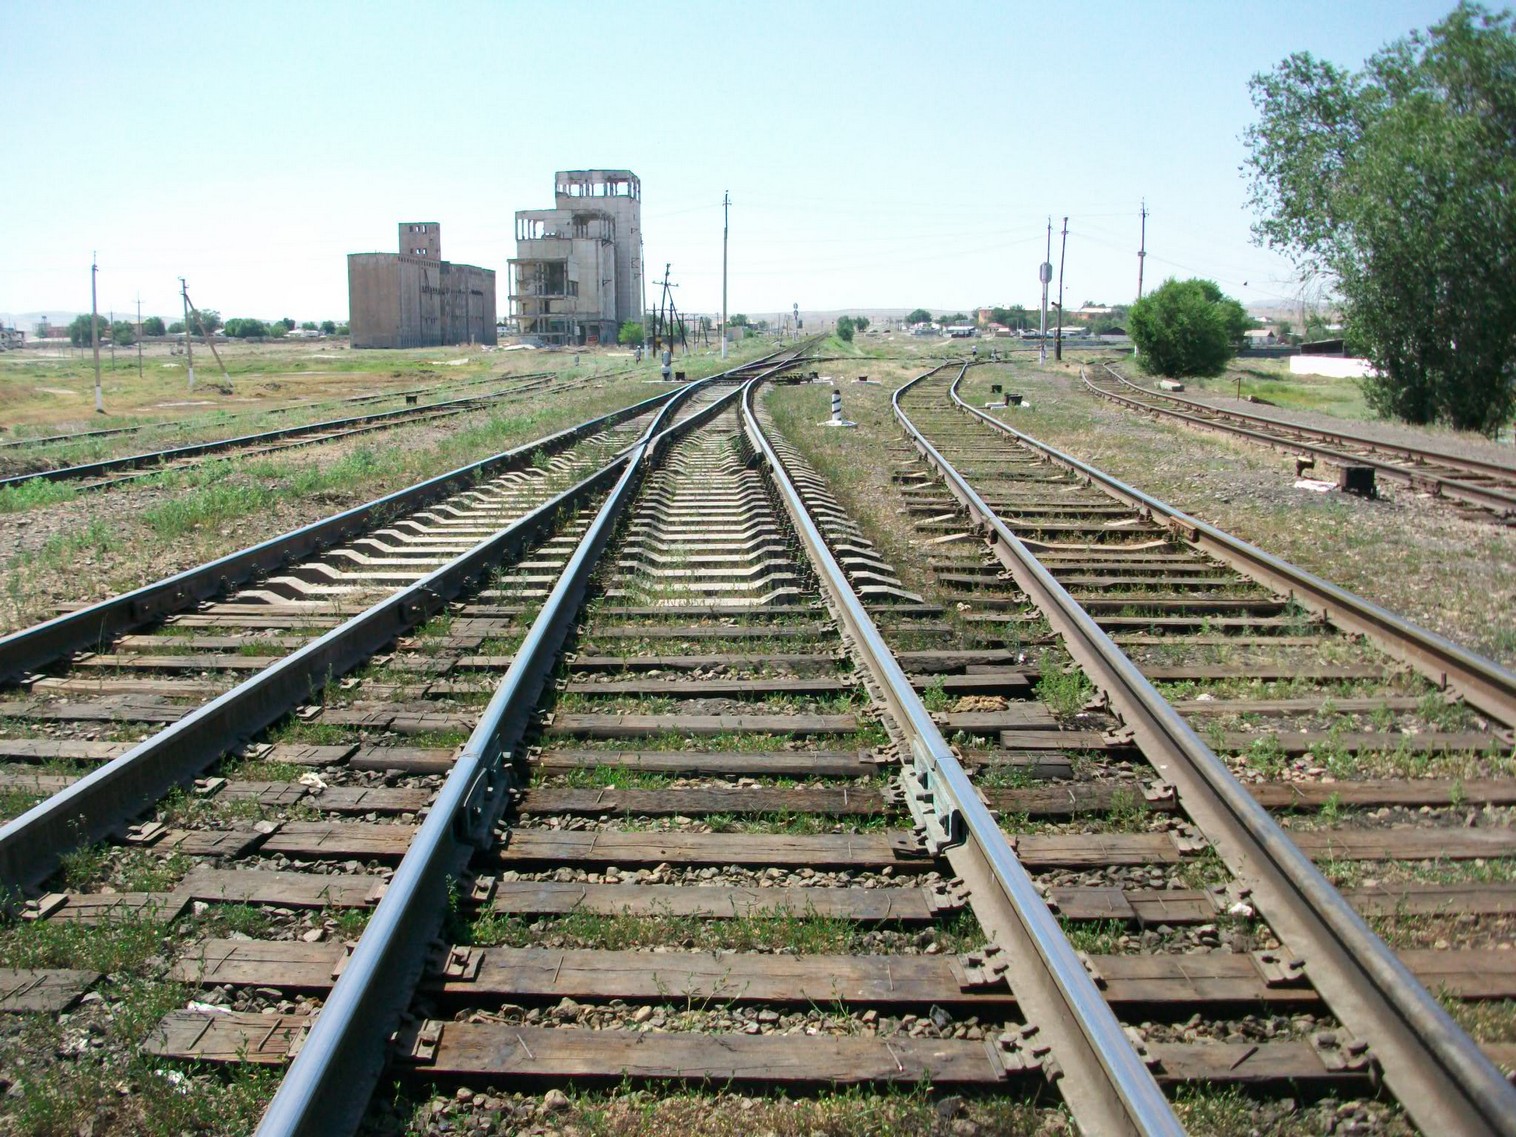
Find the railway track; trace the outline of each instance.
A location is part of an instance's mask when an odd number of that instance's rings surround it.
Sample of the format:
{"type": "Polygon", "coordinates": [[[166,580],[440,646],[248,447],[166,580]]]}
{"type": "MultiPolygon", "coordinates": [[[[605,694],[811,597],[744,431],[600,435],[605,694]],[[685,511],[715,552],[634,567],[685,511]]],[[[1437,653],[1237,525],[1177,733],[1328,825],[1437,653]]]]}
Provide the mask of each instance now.
{"type": "Polygon", "coordinates": [[[44,468],[0,478],[0,491],[19,488],[40,481],[65,482],[81,491],[106,489],[172,471],[182,470],[226,454],[250,457],[325,443],[400,426],[439,421],[499,404],[529,398],[538,392],[538,383],[498,391],[261,432],[229,438],[183,444],[158,450],[53,468],[44,468]]]}
{"type": "Polygon", "coordinates": [[[1470,516],[1493,516],[1508,525],[1516,520],[1516,467],[1450,453],[1384,442],[1339,429],[1327,431],[1237,410],[1227,410],[1165,392],[1155,392],[1134,384],[1103,362],[1094,380],[1083,366],[1080,375],[1087,389],[1119,405],[1198,428],[1244,438],[1306,458],[1338,466],[1368,466],[1379,476],[1420,491],[1477,509],[1470,516]]]}
{"type": "MultiPolygon", "coordinates": [[[[902,472],[902,493],[925,539],[937,541],[936,577],[983,643],[1035,654],[1057,637],[1085,680],[1047,653],[1037,663],[1047,690],[1066,689],[1066,723],[1083,727],[1081,760],[1064,766],[1029,756],[1057,778],[1051,795],[1092,840],[1115,821],[1144,833],[1180,822],[1212,863],[1208,889],[1115,889],[1106,915],[1146,950],[1186,950],[1184,923],[1201,919],[1213,942],[1285,965],[1265,986],[1313,989],[1334,1036],[1375,1067],[1407,1113],[1425,1132],[1492,1132],[1510,1127],[1515,1099],[1487,1054],[1509,1067],[1516,1056],[1508,1023],[1479,1051],[1420,984],[1509,1010],[1513,990],[1479,979],[1505,970],[1497,944],[1510,943],[1512,754],[1516,677],[1032,439],[976,407],[990,398],[988,381],[965,382],[966,367],[947,367],[922,377],[896,394],[896,414],[927,468],[902,472]],[[1366,914],[1404,950],[1398,957],[1368,929],[1366,914]],[[1336,892],[1311,861],[1324,865],[1345,892],[1336,892]]],[[[1242,1063],[1269,1051],[1260,1040],[1242,1063]]]]}
{"type": "MultiPolygon", "coordinates": [[[[1332,634],[1319,620],[1284,621],[1254,586],[1214,587],[1215,566],[1162,564],[1153,539],[1089,501],[1089,488],[980,442],[953,409],[937,425],[968,475],[1020,498],[1038,535],[1068,545],[1081,527],[1109,567],[1064,565],[1052,571],[1079,590],[1081,573],[1174,605],[1061,617],[1028,603],[1030,578],[986,561],[953,500],[907,469],[898,491],[939,556],[933,580],[904,579],[868,541],[748,389],[708,382],[606,465],[567,469],[479,559],[436,571],[368,609],[390,611],[348,655],[267,687],[247,723],[172,754],[177,722],[158,734],[180,783],[195,760],[209,776],[64,872],[74,883],[31,903],[34,926],[181,928],[166,978],[197,993],[150,1032],[147,1061],[287,1067],[260,1133],[350,1131],[384,1068],[418,1101],[501,1102],[490,1094],[526,1085],[708,1082],[792,1088],[922,1080],[1000,1105],[1033,1100],[1048,1082],[1085,1132],[1179,1132],[1157,1086],[1299,1086],[1311,1093],[1370,1093],[1380,1074],[1427,1132],[1508,1132],[1507,1087],[1405,970],[1468,1000],[1516,995],[1492,951],[1410,951],[1398,962],[1347,912],[1336,952],[1251,857],[1280,843],[1254,816],[1217,822],[1206,784],[1226,779],[1153,749],[1155,730],[1189,739],[1154,706],[1130,707],[1093,649],[1102,620],[1120,637],[1149,637],[1167,685],[1216,683],[1193,702],[1230,701],[1236,732],[1292,742],[1278,724],[1300,712],[1290,692],[1231,691],[1273,668],[1296,681],[1311,674],[1302,657],[1332,634]],[[1371,1018],[1359,972],[1387,966],[1421,1045],[1371,1018]],[[1055,630],[1108,696],[1101,708],[1054,654],[1055,630]],[[1192,644],[1158,638],[1184,628],[1180,600],[1193,589],[1192,644]],[[1228,660],[1228,677],[1205,654],[1224,646],[1253,653],[1228,660]],[[1017,466],[1034,468],[1024,494],[1010,489],[1017,466]],[[1404,1102],[1431,1084],[1439,1099],[1404,1102]]],[[[228,604],[195,613],[169,589],[181,638],[236,632],[242,668],[276,676],[287,637],[322,634],[358,604],[324,596],[228,604]]],[[[1384,734],[1429,707],[1426,692],[1366,653],[1315,662],[1341,706],[1384,734]]],[[[1468,896],[1507,917],[1516,907],[1510,888],[1428,888],[1390,876],[1348,893],[1366,911],[1439,910],[1468,896]]],[[[1347,865],[1383,849],[1344,837],[1361,796],[1331,802],[1301,779],[1284,804],[1332,817],[1316,845],[1347,865]]],[[[51,965],[14,978],[22,999],[65,1008],[96,978],[51,965]]],[[[7,828],[0,831],[0,871],[10,883],[36,882],[41,868],[7,828]]],[[[169,665],[203,701],[240,669],[169,665]]],[[[67,773],[32,767],[36,792],[62,791],[53,812],[78,824],[67,773]]],[[[1503,800],[1502,778],[1460,777],[1458,806],[1503,800]]],[[[949,407],[935,373],[906,394],[931,406],[949,407]]],[[[54,669],[60,698],[96,699],[69,671],[54,669]]],[[[43,848],[56,858],[80,833],[60,825],[43,848]]],[[[134,616],[129,605],[84,621],[113,627],[134,616]]],[[[1474,719],[1442,733],[1501,737],[1474,719]]],[[[122,743],[154,726],[112,719],[122,743]]],[[[1352,756],[1369,753],[1341,730],[1327,732],[1352,756]]],[[[148,797],[113,807],[136,820],[148,797]]],[[[990,508],[962,485],[976,519],[990,508]]],[[[1479,713],[1499,691],[1473,690],[1479,713]]],[[[220,638],[192,649],[226,655],[220,638]]]]}
{"type": "MultiPolygon", "coordinates": [[[[596,488],[540,546],[347,684],[328,684],[312,711],[198,788],[211,797],[204,811],[173,801],[128,836],[150,855],[182,858],[175,887],[150,894],[86,891],[41,897],[31,912],[40,921],[95,919],[128,903],[162,921],[194,905],[277,905],[279,936],[206,940],[179,955],[171,978],[202,987],[208,999],[165,1018],[147,1045],[159,1058],[283,1063],[298,1049],[263,1122],[263,1132],[332,1132],[354,1126],[386,1058],[412,1082],[619,1078],[629,1063],[647,1080],[738,1079],[769,1085],[933,1080],[995,1088],[1009,1075],[1039,1085],[1048,1052],[1070,1073],[1064,1098],[1100,1131],[1178,1132],[1165,1101],[897,666],[787,477],[766,483],[760,455],[778,468],[749,404],[740,423],[734,391],[710,405],[668,410],[596,488]],[[892,742],[874,716],[888,707],[892,732],[915,756],[898,800],[880,769],[892,742]],[[649,947],[669,948],[695,935],[719,954],[627,950],[613,941],[625,923],[648,927],[649,947]],[[593,595],[546,718],[535,707],[587,594],[593,595]],[[451,897],[472,924],[433,960],[443,970],[422,972],[451,897]],[[784,937],[830,936],[840,950],[797,960],[759,946],[784,937]],[[351,951],[309,914],[334,911],[333,930],[367,924],[351,951]],[[407,1007],[426,1015],[386,1043],[407,1007]],[[941,958],[941,940],[983,950],[941,958]],[[866,928],[875,952],[847,953],[866,928]]],[[[837,553],[909,622],[927,613],[889,581],[887,568],[854,538],[837,553]]]]}

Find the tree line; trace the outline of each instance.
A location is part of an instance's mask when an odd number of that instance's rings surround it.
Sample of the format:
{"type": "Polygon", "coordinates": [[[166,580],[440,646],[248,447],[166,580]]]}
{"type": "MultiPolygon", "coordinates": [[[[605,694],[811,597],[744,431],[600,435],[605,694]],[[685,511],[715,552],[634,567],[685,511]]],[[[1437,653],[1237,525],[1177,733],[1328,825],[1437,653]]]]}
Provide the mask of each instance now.
{"type": "MultiPolygon", "coordinates": [[[[296,321],[289,317],[267,321],[254,318],[233,318],[223,321],[218,311],[197,309],[190,312],[191,334],[195,336],[207,336],[222,330],[229,338],[282,338],[297,327],[296,321]]],[[[103,316],[96,316],[95,320],[99,342],[103,345],[128,346],[136,342],[137,335],[136,326],[130,321],[118,320],[113,323],[103,316]]],[[[140,332],[145,338],[184,334],[185,328],[183,320],[166,324],[160,316],[143,318],[140,332]]],[[[82,347],[91,345],[90,315],[84,314],[75,318],[67,328],[71,346],[82,347]]],[[[347,334],[347,326],[332,320],[306,321],[298,325],[301,330],[328,335],[347,334]]],[[[44,330],[39,326],[38,335],[44,330]]]]}

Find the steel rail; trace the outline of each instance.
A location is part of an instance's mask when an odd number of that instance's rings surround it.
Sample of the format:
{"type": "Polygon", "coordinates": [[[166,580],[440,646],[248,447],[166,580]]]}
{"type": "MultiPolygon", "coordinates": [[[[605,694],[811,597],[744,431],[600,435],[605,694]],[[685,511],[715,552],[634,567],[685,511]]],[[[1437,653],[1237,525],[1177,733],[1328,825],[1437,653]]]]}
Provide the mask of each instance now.
{"type": "Polygon", "coordinates": [[[665,392],[629,406],[448,472],[128,592],[0,638],[0,685],[11,682],[73,652],[93,648],[123,633],[219,596],[264,574],[281,569],[384,524],[405,512],[419,509],[482,478],[529,466],[537,453],[554,454],[594,434],[651,410],[670,399],[676,392],[665,392]]]}
{"type": "MultiPolygon", "coordinates": [[[[679,403],[702,387],[753,369],[753,363],[684,387],[662,410],[626,459],[624,470],[564,568],[444,784],[255,1132],[262,1137],[325,1137],[355,1131],[386,1061],[390,1037],[405,1012],[446,909],[450,884],[462,878],[473,854],[493,845],[495,824],[506,807],[513,775],[511,761],[580,608],[591,576],[647,469],[672,441],[715,417],[740,395],[740,388],[666,429],[679,403]]],[[[792,364],[785,359],[770,368],[777,371],[792,364]]]]}
{"type": "MultiPolygon", "coordinates": [[[[1100,690],[1157,772],[1175,786],[1181,807],[1204,833],[1291,955],[1304,960],[1307,976],[1343,1027],[1370,1045],[1387,1083],[1409,1115],[1426,1133],[1516,1135],[1516,1090],[1307,858],[1175,710],[919,430],[902,408],[899,397],[940,368],[914,379],[894,393],[894,410],[909,439],[986,535],[992,551],[1062,639],[1067,650],[1100,690]]],[[[952,386],[956,405],[975,414],[955,393],[969,365],[964,364],[952,386]]]]}
{"type": "MultiPolygon", "coordinates": [[[[1223,421],[1229,417],[1254,422],[1285,431],[1296,431],[1346,445],[1360,445],[1381,450],[1401,449],[1408,461],[1445,462],[1456,469],[1459,463],[1483,466],[1486,470],[1468,470],[1469,474],[1485,472],[1508,479],[1516,478],[1516,471],[1502,466],[1386,444],[1352,435],[1337,435],[1240,412],[1207,407],[1188,400],[1175,401],[1202,408],[1218,417],[1210,418],[1149,403],[1102,388],[1089,380],[1081,365],[1081,378],[1091,391],[1114,402],[1139,411],[1165,415],[1202,429],[1218,431],[1277,448],[1284,448],[1340,465],[1367,465],[1390,479],[1501,513],[1516,512],[1516,494],[1481,486],[1431,471],[1415,470],[1375,456],[1345,452],[1300,438],[1285,437],[1223,421]]],[[[1112,371],[1121,382],[1147,395],[1151,394],[1112,371]]]]}
{"type": "Polygon", "coordinates": [[[982,924],[1000,939],[1012,989],[1028,1023],[1036,1028],[1038,1050],[1050,1045],[1051,1062],[1042,1062],[1049,1079],[1058,1074],[1060,1091],[1085,1134],[1179,1134],[1184,1131],[1163,1094],[1089,974],[848,581],[758,421],[751,399],[757,380],[743,389],[744,428],[755,451],[761,454],[789,517],[818,571],[832,607],[910,744],[915,768],[906,775],[918,781],[943,825],[950,863],[968,885],[982,924]]]}
{"type": "Polygon", "coordinates": [[[561,510],[576,509],[615,478],[628,459],[619,455],[593,474],[415,582],[395,592],[136,745],[130,750],[0,827],[0,888],[27,890],[52,874],[65,852],[109,835],[156,802],[174,785],[186,783],[322,688],[431,616],[502,557],[516,555],[552,529],[561,510]]]}
{"type": "Polygon", "coordinates": [[[1157,519],[1199,548],[1349,632],[1366,636],[1386,653],[1413,666],[1425,676],[1506,725],[1516,725],[1516,673],[1437,634],[1416,625],[1379,606],[1147,494],[1070,455],[1025,434],[968,404],[958,393],[961,375],[950,391],[958,408],[1095,484],[1148,517],[1157,519]]]}
{"type": "MultiPolygon", "coordinates": [[[[127,470],[139,470],[145,466],[184,457],[194,457],[324,431],[341,431],[343,436],[402,424],[398,420],[408,419],[422,421],[459,414],[486,405],[511,393],[503,392],[498,394],[468,396],[453,400],[283,428],[241,436],[185,445],[168,449],[0,478],[0,489],[17,487],[35,481],[66,481],[127,470]]],[[[160,468],[142,471],[137,477],[146,477],[163,472],[160,468]]]]}
{"type": "Polygon", "coordinates": [[[1310,426],[1231,408],[1218,407],[1164,391],[1151,391],[1131,381],[1108,364],[1100,363],[1103,368],[1124,385],[1144,395],[1170,401],[1194,408],[1203,412],[1312,436],[1345,445],[1360,445],[1369,449],[1402,456],[1407,461],[1416,462],[1441,463],[1468,473],[1485,474],[1516,481],[1516,466],[1488,460],[1379,440],[1345,431],[1310,426]]]}

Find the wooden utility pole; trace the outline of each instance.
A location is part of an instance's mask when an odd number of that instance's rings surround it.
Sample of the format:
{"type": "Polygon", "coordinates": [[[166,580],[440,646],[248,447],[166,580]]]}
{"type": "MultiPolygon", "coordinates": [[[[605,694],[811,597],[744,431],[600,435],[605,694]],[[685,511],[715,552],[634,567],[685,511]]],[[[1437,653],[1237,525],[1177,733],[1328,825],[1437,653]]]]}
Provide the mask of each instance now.
{"type": "Polygon", "coordinates": [[[179,278],[181,282],[181,292],[183,303],[184,333],[184,340],[188,372],[188,390],[193,392],[195,384],[195,380],[193,360],[190,309],[185,278],[179,278]]]}
{"type": "Polygon", "coordinates": [[[1140,214],[1140,246],[1138,254],[1139,264],[1139,270],[1137,300],[1141,300],[1143,295],[1143,286],[1145,251],[1145,223],[1148,212],[1145,207],[1145,199],[1143,199],[1140,214]]]}
{"type": "Polygon", "coordinates": [[[101,372],[99,346],[97,300],[97,287],[96,283],[98,271],[97,256],[92,252],[91,298],[92,302],[91,317],[91,338],[94,369],[95,413],[104,414],[103,395],[101,383],[101,372]]]}
{"type": "Polygon", "coordinates": [[[727,358],[727,348],[726,331],[728,312],[728,244],[730,196],[728,191],[724,191],[723,212],[723,257],[722,280],[722,305],[720,331],[720,353],[723,360],[727,358]]]}
{"type": "MultiPolygon", "coordinates": [[[[204,343],[211,352],[222,372],[224,382],[230,387],[231,381],[225,365],[218,352],[211,337],[211,332],[201,320],[201,330],[204,343]]],[[[186,311],[186,336],[188,345],[189,325],[189,316],[197,311],[187,296],[187,289],[184,278],[180,278],[186,311]]],[[[193,372],[191,367],[191,384],[193,384],[193,372]]]]}
{"type": "Polygon", "coordinates": [[[142,324],[141,317],[140,293],[137,299],[136,339],[137,349],[139,380],[142,378],[143,366],[142,324]]]}
{"type": "Polygon", "coordinates": [[[1059,268],[1059,285],[1057,306],[1058,310],[1058,323],[1055,333],[1055,361],[1061,361],[1061,331],[1064,317],[1063,298],[1063,288],[1064,266],[1066,255],[1066,241],[1068,233],[1067,224],[1068,219],[1066,215],[1063,220],[1063,224],[1059,268]]]}

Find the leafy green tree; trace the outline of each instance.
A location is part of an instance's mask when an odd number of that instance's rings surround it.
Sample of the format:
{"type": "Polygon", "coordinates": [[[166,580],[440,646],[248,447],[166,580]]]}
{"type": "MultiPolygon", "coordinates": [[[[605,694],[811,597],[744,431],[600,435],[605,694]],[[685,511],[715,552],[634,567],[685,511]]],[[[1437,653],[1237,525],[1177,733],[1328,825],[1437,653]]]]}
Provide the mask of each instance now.
{"type": "MultiPolygon", "coordinates": [[[[69,325],[68,332],[71,345],[77,347],[89,346],[91,342],[91,318],[87,313],[76,317],[69,325]]],[[[95,320],[96,334],[100,343],[108,342],[110,324],[106,317],[96,315],[95,320]]]]}
{"type": "Polygon", "coordinates": [[[287,317],[283,317],[278,323],[282,324],[286,331],[294,330],[296,326],[296,322],[293,318],[287,317]]]}
{"type": "Polygon", "coordinates": [[[321,322],[319,331],[325,335],[329,335],[336,334],[337,330],[337,324],[332,320],[328,319],[321,322]]]}
{"type": "Polygon", "coordinates": [[[275,320],[268,323],[266,335],[271,338],[283,338],[288,335],[289,329],[283,320],[275,320]]]}
{"type": "Polygon", "coordinates": [[[1195,279],[1181,281],[1171,278],[1131,307],[1128,323],[1129,333],[1138,348],[1138,361],[1146,372],[1174,377],[1219,375],[1233,356],[1249,322],[1239,302],[1224,296],[1213,282],[1195,279]]]}
{"type": "Polygon", "coordinates": [[[849,343],[853,340],[855,332],[855,321],[850,317],[845,315],[836,319],[835,334],[839,339],[849,343]]]}
{"type": "Polygon", "coordinates": [[[269,326],[260,320],[251,318],[234,318],[226,322],[225,331],[228,337],[244,339],[267,337],[270,333],[269,326]]]}
{"type": "Polygon", "coordinates": [[[318,330],[318,325],[313,321],[304,321],[299,324],[301,331],[313,332],[318,330]]]}
{"type": "Polygon", "coordinates": [[[928,323],[932,322],[932,316],[930,312],[922,308],[917,308],[909,313],[905,319],[906,324],[913,325],[928,323]]]}
{"type": "Polygon", "coordinates": [[[971,322],[970,317],[965,313],[959,312],[949,316],[942,316],[938,321],[944,325],[962,324],[971,322]]]}
{"type": "Polygon", "coordinates": [[[185,329],[185,324],[181,321],[174,321],[168,325],[167,334],[172,335],[180,335],[184,333],[185,329]]]}
{"type": "Polygon", "coordinates": [[[136,340],[134,325],[130,321],[120,320],[110,325],[110,340],[117,347],[131,346],[136,340]]]}
{"type": "Polygon", "coordinates": [[[223,322],[219,313],[214,310],[207,310],[191,309],[190,315],[191,331],[194,335],[209,335],[223,328],[223,322]]]}
{"type": "Polygon", "coordinates": [[[633,346],[641,344],[644,340],[645,332],[644,326],[641,322],[633,321],[626,321],[621,324],[617,334],[617,342],[624,346],[633,346]]]}
{"type": "Polygon", "coordinates": [[[1024,306],[1018,305],[1007,307],[992,307],[991,312],[991,321],[1012,328],[1029,325],[1031,318],[1031,314],[1024,306]]]}
{"type": "Polygon", "coordinates": [[[748,315],[739,313],[730,316],[728,320],[728,326],[735,327],[746,327],[751,326],[748,315]]]}
{"type": "Polygon", "coordinates": [[[1385,47],[1355,73],[1298,53],[1251,81],[1251,93],[1260,118],[1246,133],[1256,239],[1292,255],[1301,269],[1328,273],[1343,303],[1348,339],[1361,346],[1378,370],[1363,382],[1366,399],[1378,413],[1420,423],[1435,421],[1494,434],[1516,409],[1516,209],[1516,18],[1508,11],[1493,15],[1476,4],[1460,3],[1440,24],[1385,47]]]}
{"type": "Polygon", "coordinates": [[[853,324],[856,331],[861,332],[866,331],[872,322],[866,316],[855,316],[853,319],[853,324]]]}
{"type": "Polygon", "coordinates": [[[349,326],[346,322],[336,326],[335,334],[341,336],[346,336],[350,334],[349,326]]]}

